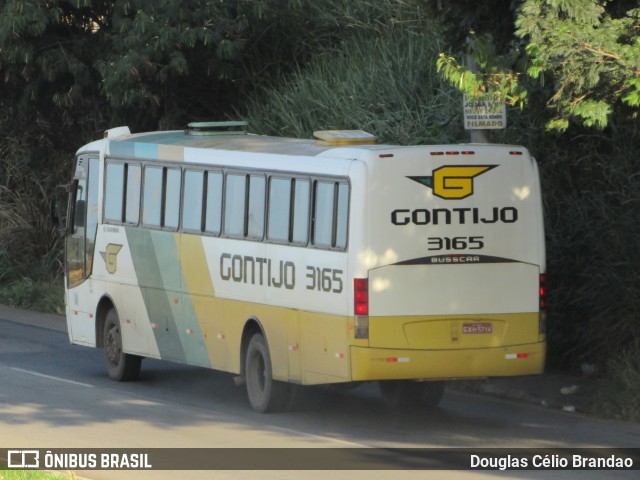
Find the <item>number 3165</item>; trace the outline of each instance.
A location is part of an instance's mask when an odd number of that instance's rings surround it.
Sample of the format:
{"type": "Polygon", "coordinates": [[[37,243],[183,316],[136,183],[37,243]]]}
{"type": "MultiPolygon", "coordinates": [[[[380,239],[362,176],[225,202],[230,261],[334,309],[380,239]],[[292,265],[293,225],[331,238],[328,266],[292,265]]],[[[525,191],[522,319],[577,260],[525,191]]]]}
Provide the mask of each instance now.
{"type": "Polygon", "coordinates": [[[484,237],[479,236],[464,237],[428,237],[428,249],[431,250],[475,250],[484,248],[484,237]]]}
{"type": "Polygon", "coordinates": [[[306,288],[309,290],[314,290],[326,292],[341,293],[343,289],[343,282],[342,278],[343,274],[343,270],[336,269],[307,266],[306,269],[307,270],[306,277],[308,280],[306,288]]]}

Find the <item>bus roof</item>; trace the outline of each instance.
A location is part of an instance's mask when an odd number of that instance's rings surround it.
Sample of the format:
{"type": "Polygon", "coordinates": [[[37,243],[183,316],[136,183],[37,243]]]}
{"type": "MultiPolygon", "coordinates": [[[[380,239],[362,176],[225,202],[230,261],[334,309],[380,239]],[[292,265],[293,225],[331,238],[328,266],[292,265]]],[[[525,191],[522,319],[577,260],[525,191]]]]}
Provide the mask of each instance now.
{"type": "MultiPolygon", "coordinates": [[[[175,131],[145,133],[110,139],[108,154],[114,157],[153,159],[160,158],[180,160],[184,155],[184,148],[210,149],[214,150],[302,156],[318,156],[329,150],[346,147],[342,145],[330,145],[314,139],[301,139],[248,134],[209,135],[190,135],[181,130],[175,131]]],[[[389,146],[372,144],[374,145],[357,145],[357,149],[370,149],[389,148],[389,146]]]]}
{"type": "MultiPolygon", "coordinates": [[[[184,162],[186,158],[194,158],[192,154],[185,155],[186,150],[228,152],[240,162],[244,152],[259,155],[276,155],[296,157],[319,158],[341,160],[365,160],[369,158],[371,153],[377,157],[391,157],[400,151],[408,152],[427,147],[434,155],[473,154],[477,151],[486,151],[497,147],[509,150],[511,154],[521,154],[527,151],[522,146],[485,144],[458,144],[454,150],[462,148],[460,152],[451,150],[451,145],[412,145],[407,146],[384,144],[331,144],[315,139],[303,139],[250,134],[191,135],[182,130],[130,134],[127,127],[119,127],[116,135],[92,142],[79,149],[78,154],[94,151],[102,151],[107,156],[113,158],[147,160],[158,160],[184,162]]],[[[226,156],[224,161],[231,161],[232,156],[226,156]]]]}

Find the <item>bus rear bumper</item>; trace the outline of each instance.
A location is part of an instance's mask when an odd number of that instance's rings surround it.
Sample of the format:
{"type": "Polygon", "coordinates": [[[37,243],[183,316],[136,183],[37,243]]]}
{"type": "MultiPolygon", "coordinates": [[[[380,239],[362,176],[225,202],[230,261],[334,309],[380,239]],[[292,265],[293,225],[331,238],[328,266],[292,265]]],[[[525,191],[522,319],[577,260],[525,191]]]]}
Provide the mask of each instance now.
{"type": "Polygon", "coordinates": [[[360,381],[404,379],[456,379],[485,377],[531,375],[543,373],[545,360],[546,341],[516,346],[472,349],[446,350],[420,350],[372,348],[351,346],[351,357],[352,381],[360,381]]]}

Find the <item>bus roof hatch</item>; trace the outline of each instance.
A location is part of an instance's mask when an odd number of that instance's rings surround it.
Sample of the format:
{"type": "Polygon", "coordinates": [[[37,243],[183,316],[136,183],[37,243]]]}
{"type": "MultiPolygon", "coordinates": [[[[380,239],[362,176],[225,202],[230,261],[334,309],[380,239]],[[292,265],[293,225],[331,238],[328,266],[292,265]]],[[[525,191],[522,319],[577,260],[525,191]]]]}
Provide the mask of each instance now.
{"type": "Polygon", "coordinates": [[[314,136],[319,139],[318,143],[329,145],[357,145],[374,144],[377,142],[377,138],[373,135],[363,130],[325,130],[321,131],[315,131],[314,136]]]}

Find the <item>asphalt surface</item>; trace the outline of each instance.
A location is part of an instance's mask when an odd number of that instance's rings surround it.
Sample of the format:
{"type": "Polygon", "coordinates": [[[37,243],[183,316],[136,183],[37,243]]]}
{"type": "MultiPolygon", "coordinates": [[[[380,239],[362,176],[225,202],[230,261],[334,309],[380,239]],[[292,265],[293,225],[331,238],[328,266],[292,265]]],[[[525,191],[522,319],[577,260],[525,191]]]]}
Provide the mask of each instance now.
{"type": "MultiPolygon", "coordinates": [[[[598,381],[592,377],[584,376],[578,376],[562,373],[546,373],[542,375],[449,382],[448,389],[472,392],[534,404],[540,405],[546,408],[572,412],[588,413],[591,400],[594,393],[598,387],[598,381]]],[[[57,331],[66,332],[66,322],[64,316],[52,314],[46,314],[0,305],[0,318],[10,319],[12,321],[57,331]]]]}

